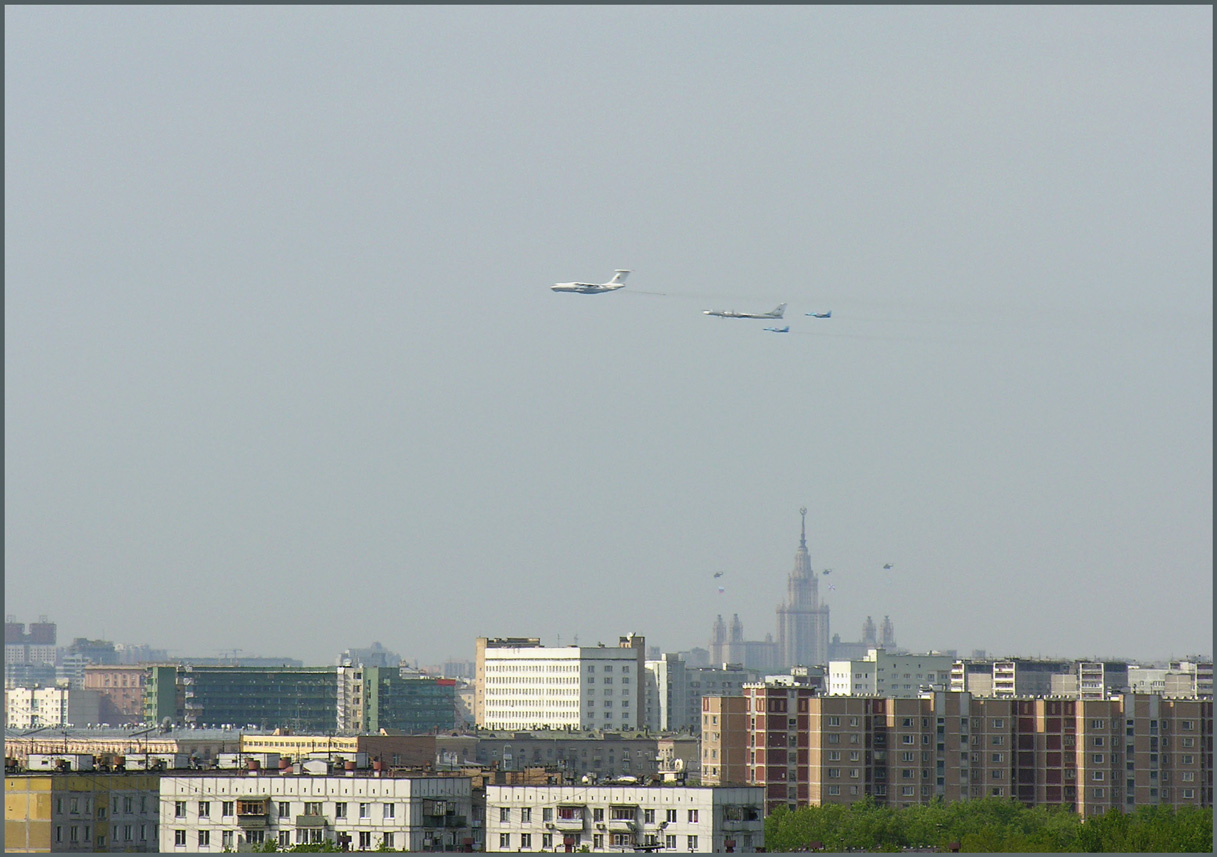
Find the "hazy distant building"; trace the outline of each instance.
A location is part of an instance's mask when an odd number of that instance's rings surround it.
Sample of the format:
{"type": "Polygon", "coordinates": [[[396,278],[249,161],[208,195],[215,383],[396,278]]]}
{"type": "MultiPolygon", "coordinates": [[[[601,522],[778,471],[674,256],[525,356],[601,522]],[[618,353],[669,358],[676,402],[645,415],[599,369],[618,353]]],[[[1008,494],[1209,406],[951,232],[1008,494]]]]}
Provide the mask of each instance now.
{"type": "MultiPolygon", "coordinates": [[[[805,507],[799,511],[803,518],[799,543],[793,568],[787,579],[786,597],[777,608],[777,638],[767,634],[763,641],[746,640],[738,614],[733,615],[729,626],[719,614],[713,625],[710,643],[710,659],[712,663],[737,663],[745,668],[766,672],[787,670],[796,666],[825,665],[833,654],[833,644],[843,654],[864,654],[865,650],[852,643],[842,643],[837,636],[830,644],[830,618],[828,605],[820,600],[817,573],[812,569],[806,541],[805,507]]],[[[884,638],[894,647],[894,637],[890,621],[885,619],[884,638]]]]}
{"type": "Polygon", "coordinates": [[[952,667],[955,661],[954,656],[936,653],[917,654],[903,653],[889,653],[881,648],[871,648],[865,658],[856,660],[832,660],[828,666],[828,694],[833,695],[915,697],[925,690],[946,690],[950,685],[952,667]]]}
{"type": "Polygon", "coordinates": [[[476,645],[475,720],[480,728],[523,730],[538,728],[561,729],[630,729],[643,727],[645,718],[645,638],[639,635],[620,636],[618,645],[543,647],[539,638],[478,638],[476,645]]]}
{"type": "Polygon", "coordinates": [[[337,663],[341,666],[347,665],[373,667],[398,667],[402,662],[402,656],[385,648],[378,642],[373,642],[369,648],[355,648],[346,650],[339,655],[337,663]]]}
{"type": "Polygon", "coordinates": [[[6,714],[6,727],[16,729],[30,729],[68,725],[83,726],[100,723],[100,694],[96,691],[61,686],[36,688],[7,688],[5,692],[6,714]]]}
{"type": "Polygon", "coordinates": [[[143,722],[143,693],[147,671],[141,665],[91,665],[84,668],[83,688],[99,692],[100,696],[99,722],[112,725],[137,724],[143,722]]]}
{"type": "Polygon", "coordinates": [[[646,727],[656,731],[688,731],[696,733],[701,729],[702,697],[711,696],[722,697],[741,696],[744,683],[756,679],[756,672],[729,663],[718,667],[689,667],[678,654],[668,653],[659,659],[646,661],[647,680],[646,695],[646,727]]]}
{"type": "Polygon", "coordinates": [[[1057,696],[1078,699],[1104,699],[1129,687],[1129,665],[1122,661],[1052,660],[1048,659],[1008,658],[991,660],[955,660],[951,668],[949,689],[957,692],[966,691],[977,697],[1018,698],[1057,696]]]}
{"type": "Polygon", "coordinates": [[[828,659],[829,623],[829,607],[820,603],[816,573],[812,570],[806,542],[805,523],[806,507],[799,511],[803,519],[799,546],[796,552],[795,563],[788,580],[786,600],[777,608],[779,657],[781,668],[786,669],[794,666],[824,664],[828,659]]]}
{"type": "Polygon", "coordinates": [[[1167,697],[1190,698],[1211,698],[1213,694],[1213,665],[1211,661],[1195,661],[1179,660],[1170,662],[1167,668],[1128,666],[1128,683],[1132,691],[1138,693],[1157,693],[1167,697]]]}
{"type": "Polygon", "coordinates": [[[57,648],[56,643],[57,632],[55,623],[49,623],[44,615],[40,617],[39,622],[30,624],[28,633],[24,623],[17,623],[11,615],[6,617],[5,632],[5,687],[29,687],[53,684],[56,677],[57,648]]]}

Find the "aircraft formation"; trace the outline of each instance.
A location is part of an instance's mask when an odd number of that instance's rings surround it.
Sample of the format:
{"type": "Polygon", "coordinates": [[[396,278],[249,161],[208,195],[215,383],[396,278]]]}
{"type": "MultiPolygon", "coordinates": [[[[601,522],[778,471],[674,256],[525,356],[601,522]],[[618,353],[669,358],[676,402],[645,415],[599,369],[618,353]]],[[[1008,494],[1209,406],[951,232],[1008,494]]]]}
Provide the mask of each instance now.
{"type": "MultiPolygon", "coordinates": [[[[551,291],[583,294],[600,294],[624,288],[626,278],[631,271],[627,269],[616,269],[612,279],[604,283],[590,283],[578,282],[556,283],[551,286],[551,291]]],[[[787,304],[783,303],[768,312],[753,312],[733,310],[704,310],[704,315],[726,319],[744,319],[783,320],[787,304]]],[[[806,316],[818,319],[831,319],[832,311],[804,313],[806,316]]],[[[780,327],[765,327],[763,331],[774,333],[789,333],[791,328],[787,325],[780,327]]]]}

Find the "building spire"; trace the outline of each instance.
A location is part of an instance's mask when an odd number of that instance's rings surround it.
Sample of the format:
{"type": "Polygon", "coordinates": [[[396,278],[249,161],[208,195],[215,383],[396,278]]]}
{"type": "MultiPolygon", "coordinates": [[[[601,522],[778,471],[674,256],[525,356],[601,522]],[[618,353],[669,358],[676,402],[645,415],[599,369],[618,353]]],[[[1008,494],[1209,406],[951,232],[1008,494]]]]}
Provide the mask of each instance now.
{"type": "Polygon", "coordinates": [[[799,511],[802,517],[801,535],[800,542],[800,548],[806,549],[805,526],[805,519],[807,511],[807,507],[801,507],[799,511]]]}

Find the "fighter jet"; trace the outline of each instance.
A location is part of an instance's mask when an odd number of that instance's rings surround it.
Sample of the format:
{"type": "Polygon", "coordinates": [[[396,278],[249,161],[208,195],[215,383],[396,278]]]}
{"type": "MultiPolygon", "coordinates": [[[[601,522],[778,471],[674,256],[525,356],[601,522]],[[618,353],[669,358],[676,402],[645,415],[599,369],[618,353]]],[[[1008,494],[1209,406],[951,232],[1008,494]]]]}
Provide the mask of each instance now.
{"type": "Polygon", "coordinates": [[[768,327],[764,328],[764,331],[778,333],[787,333],[791,330],[789,326],[782,327],[768,327]]]}
{"type": "Polygon", "coordinates": [[[782,319],[787,304],[783,303],[769,313],[756,313],[740,312],[732,310],[711,310],[703,311],[703,314],[724,318],[774,319],[782,319]]]}
{"type": "Polygon", "coordinates": [[[820,313],[806,313],[805,315],[809,317],[825,319],[830,318],[832,314],[831,311],[820,313]]]}
{"type": "Polygon", "coordinates": [[[601,284],[582,283],[578,282],[554,284],[551,288],[556,292],[570,292],[584,294],[597,294],[624,288],[625,280],[630,271],[625,269],[617,269],[613,278],[608,282],[601,284]]]}

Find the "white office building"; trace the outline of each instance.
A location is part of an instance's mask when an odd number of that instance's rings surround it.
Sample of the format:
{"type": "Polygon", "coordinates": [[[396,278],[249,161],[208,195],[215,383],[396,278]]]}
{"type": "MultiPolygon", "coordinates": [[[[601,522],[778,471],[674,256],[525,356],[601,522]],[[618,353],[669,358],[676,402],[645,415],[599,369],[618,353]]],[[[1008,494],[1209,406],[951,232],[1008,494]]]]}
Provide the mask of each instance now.
{"type": "Polygon", "coordinates": [[[578,786],[487,786],[485,851],[578,851],[585,846],[592,852],[615,852],[662,848],[665,852],[754,852],[764,846],[764,788],[757,787],[578,786]]]}
{"type": "Polygon", "coordinates": [[[890,654],[881,648],[871,648],[864,659],[829,661],[827,695],[845,695],[854,696],[871,695],[902,698],[915,698],[925,689],[944,690],[950,685],[952,666],[956,659],[952,656],[934,653],[922,654],[890,654]]]}
{"type": "Polygon", "coordinates": [[[268,842],[285,849],[296,845],[330,843],[349,850],[459,851],[480,845],[474,839],[471,779],[464,777],[392,777],[364,771],[351,771],[344,774],[256,774],[162,776],[161,780],[159,824],[161,853],[261,850],[268,842]]]}
{"type": "Polygon", "coordinates": [[[645,639],[639,635],[621,637],[617,645],[542,647],[538,638],[477,639],[475,717],[477,726],[487,729],[521,731],[539,729],[612,730],[640,728],[645,725],[645,639]]]}

